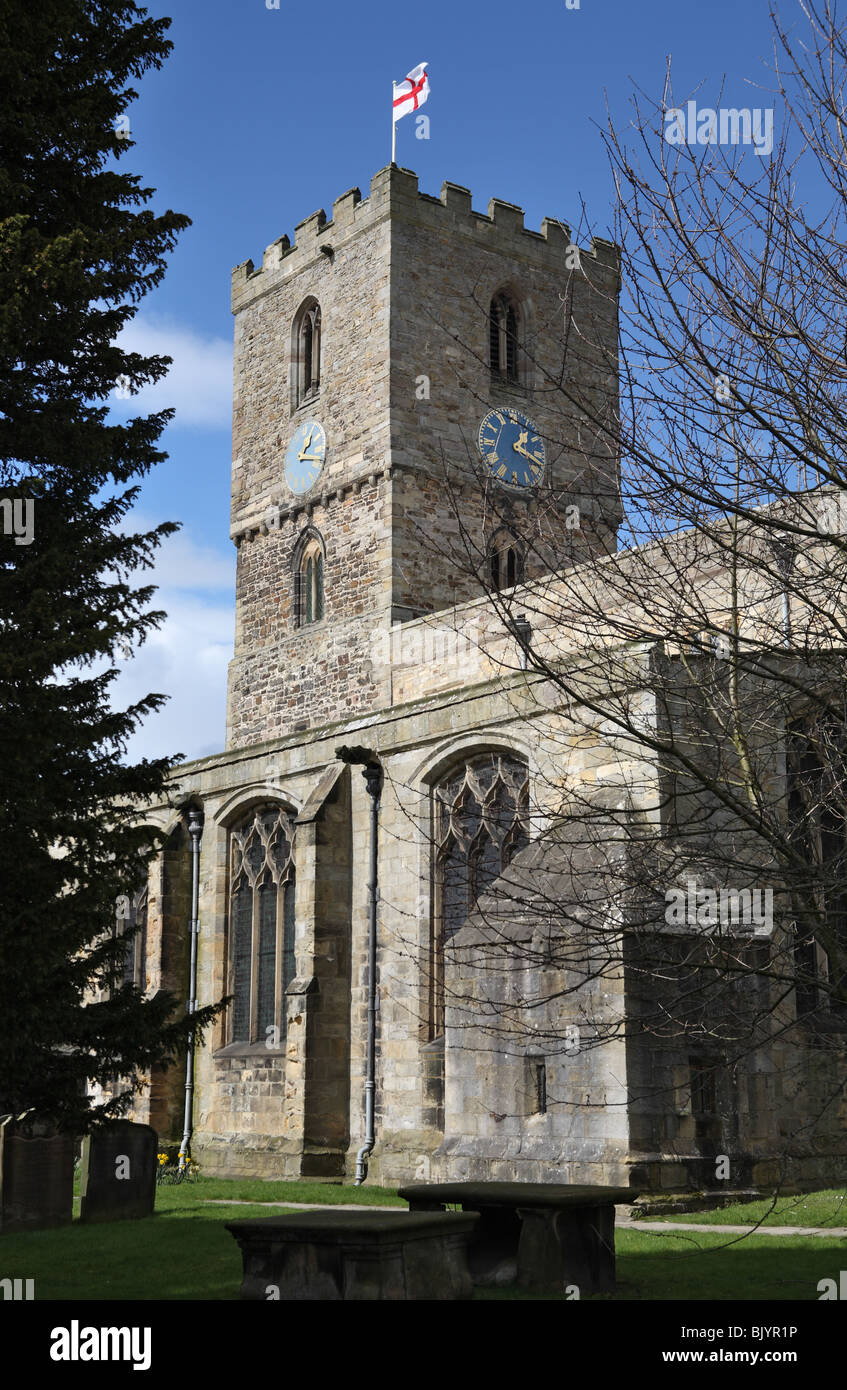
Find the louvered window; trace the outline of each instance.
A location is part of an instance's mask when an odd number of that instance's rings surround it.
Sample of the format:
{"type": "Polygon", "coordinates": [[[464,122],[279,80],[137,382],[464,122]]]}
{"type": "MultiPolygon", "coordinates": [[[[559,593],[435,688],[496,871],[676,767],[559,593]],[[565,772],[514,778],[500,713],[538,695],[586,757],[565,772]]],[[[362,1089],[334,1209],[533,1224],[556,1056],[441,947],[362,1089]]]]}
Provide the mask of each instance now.
{"type": "Polygon", "coordinates": [[[499,294],[492,299],[489,313],[490,333],[490,369],[493,377],[517,383],[519,375],[518,352],[518,320],[517,311],[514,304],[507,295],[499,294]]]}
{"type": "Polygon", "coordinates": [[[524,561],[523,552],[516,538],[505,528],[500,528],[489,542],[489,573],[491,589],[495,591],[513,587],[524,579],[524,561]]]}
{"type": "Polygon", "coordinates": [[[324,615],[324,559],[320,542],[313,540],[306,546],[300,562],[299,579],[301,625],[308,625],[321,620],[324,615]]]}
{"type": "Polygon", "coordinates": [[[320,385],[321,347],[321,313],[319,305],[314,301],[309,301],[301,310],[296,325],[294,337],[296,356],[294,367],[295,394],[294,403],[295,407],[305,403],[317,396],[320,385]]]}

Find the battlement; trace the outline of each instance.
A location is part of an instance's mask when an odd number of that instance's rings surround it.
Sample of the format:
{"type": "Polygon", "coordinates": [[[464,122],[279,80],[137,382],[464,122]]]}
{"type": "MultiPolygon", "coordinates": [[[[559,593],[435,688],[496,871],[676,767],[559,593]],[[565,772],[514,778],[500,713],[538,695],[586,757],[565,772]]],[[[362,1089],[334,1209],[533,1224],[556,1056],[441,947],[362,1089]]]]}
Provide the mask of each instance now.
{"type": "MultiPolygon", "coordinates": [[[[321,208],[296,225],[293,242],[285,234],[266,247],[260,267],[248,259],[232,271],[232,303],[233,313],[280,281],[324,256],[331,260],[337,250],[366,227],[387,219],[398,219],[436,230],[449,230],[451,236],[465,235],[494,249],[538,263],[560,261],[566,270],[572,243],[570,227],[556,219],[545,217],[538,232],[524,226],[524,210],[515,204],[491,197],[486,214],[473,210],[471,190],[445,180],[439,197],[420,192],[416,173],[392,164],[374,174],[367,199],[355,186],[334,201],[330,220],[321,208]]],[[[617,276],[621,258],[618,247],[603,238],[593,237],[589,248],[578,248],[580,263],[584,258],[617,276]]]]}

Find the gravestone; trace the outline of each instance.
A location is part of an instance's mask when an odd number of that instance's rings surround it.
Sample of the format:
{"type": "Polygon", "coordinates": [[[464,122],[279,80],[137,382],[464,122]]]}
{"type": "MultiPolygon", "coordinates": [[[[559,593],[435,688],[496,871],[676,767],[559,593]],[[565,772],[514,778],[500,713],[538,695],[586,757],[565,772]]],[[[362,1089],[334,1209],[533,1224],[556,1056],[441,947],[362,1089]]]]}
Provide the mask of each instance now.
{"type": "Polygon", "coordinates": [[[73,1212],[74,1135],[59,1133],[50,1121],[29,1115],[17,1117],[0,1115],[0,1232],[60,1226],[71,1223],[73,1212]]]}
{"type": "Polygon", "coordinates": [[[152,1215],[155,1201],[158,1137],[153,1127],[124,1120],[106,1122],[86,1137],[83,1143],[80,1221],[89,1223],[125,1219],[138,1219],[152,1215]]]}
{"type": "Polygon", "coordinates": [[[467,1243],[480,1218],[475,1214],[325,1209],[224,1223],[241,1248],[243,1266],[242,1299],[273,1301],[451,1300],[471,1298],[472,1286],[467,1261],[467,1243]]]}
{"type": "Polygon", "coordinates": [[[615,1291],[615,1205],[633,1202],[638,1195],[637,1190],[604,1186],[491,1181],[473,1182],[464,1181],[448,1183],[416,1183],[398,1188],[399,1195],[409,1201],[411,1212],[442,1212],[447,1205],[461,1205],[465,1212],[476,1211],[481,1219],[469,1246],[469,1265],[474,1283],[483,1286],[514,1281],[523,1289],[539,1292],[549,1288],[579,1291],[580,1295],[615,1291]]]}

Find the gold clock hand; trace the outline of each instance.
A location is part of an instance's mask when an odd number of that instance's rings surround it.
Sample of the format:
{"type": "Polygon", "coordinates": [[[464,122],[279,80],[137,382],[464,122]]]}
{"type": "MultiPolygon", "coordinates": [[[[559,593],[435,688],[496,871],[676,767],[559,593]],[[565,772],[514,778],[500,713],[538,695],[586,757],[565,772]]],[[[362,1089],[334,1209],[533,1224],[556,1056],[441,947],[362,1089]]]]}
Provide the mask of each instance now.
{"type": "Polygon", "coordinates": [[[541,460],[527,451],[526,449],[522,448],[517,444],[513,446],[515,451],[533,463],[540,467],[541,465],[541,460]]]}
{"type": "Polygon", "coordinates": [[[302,450],[298,453],[298,458],[302,460],[311,443],[312,437],[314,430],[310,430],[308,435],[303,444],[302,450]]]}
{"type": "Polygon", "coordinates": [[[517,441],[512,445],[515,452],[523,452],[527,441],[528,431],[521,432],[517,441]]]}

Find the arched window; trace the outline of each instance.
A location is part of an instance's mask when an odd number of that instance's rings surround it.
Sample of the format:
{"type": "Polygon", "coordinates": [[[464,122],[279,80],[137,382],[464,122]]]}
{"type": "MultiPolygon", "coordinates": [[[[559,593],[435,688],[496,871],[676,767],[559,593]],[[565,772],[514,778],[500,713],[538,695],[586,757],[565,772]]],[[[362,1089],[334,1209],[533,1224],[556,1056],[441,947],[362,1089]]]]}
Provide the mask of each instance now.
{"type": "Polygon", "coordinates": [[[794,956],[797,1015],[801,1016],[821,1007],[844,1010],[839,1000],[847,978],[847,822],[845,815],[845,789],[847,785],[847,742],[843,714],[810,711],[789,723],[786,730],[786,763],[788,798],[789,834],[803,869],[792,876],[792,894],[799,912],[794,925],[794,956]],[[819,922],[826,928],[824,945],[815,926],[819,922]]]}
{"type": "Polygon", "coordinates": [[[289,816],[279,807],[265,806],[257,808],[243,823],[231,832],[230,881],[230,983],[228,992],[234,996],[230,1008],[229,1042],[236,1043],[262,1043],[274,1048],[284,1039],[286,1027],[285,991],[294,977],[294,865],[292,857],[293,832],[289,816]]]}
{"type": "Polygon", "coordinates": [[[482,894],[502,874],[516,853],[528,844],[528,774],[524,761],[506,754],[485,753],[465,760],[433,789],[435,870],[429,1025],[432,1040],[444,1032],[444,946],[463,925],[482,894]]]}
{"type": "Polygon", "coordinates": [[[134,894],[118,896],[116,907],[116,917],[112,935],[127,938],[122,964],[118,964],[112,985],[131,984],[143,992],[147,989],[146,969],[147,961],[148,881],[147,867],[144,868],[134,894]]]}
{"type": "Polygon", "coordinates": [[[306,542],[301,551],[297,574],[297,589],[298,625],[302,626],[320,621],[324,615],[324,556],[322,544],[318,538],[314,537],[306,542]]]}
{"type": "Polygon", "coordinates": [[[148,887],[145,874],[145,882],[130,899],[130,917],[127,927],[137,929],[128,941],[123,976],[124,983],[132,983],[143,992],[146,988],[147,923],[148,915],[148,887]]]}
{"type": "Polygon", "coordinates": [[[511,297],[502,291],[493,297],[490,307],[490,366],[492,377],[515,383],[519,382],[518,341],[518,312],[515,304],[511,297]]]}
{"type": "Polygon", "coordinates": [[[315,300],[309,300],[301,309],[296,320],[293,338],[294,358],[292,375],[294,384],[293,403],[295,408],[314,398],[318,394],[320,383],[321,349],[321,308],[315,300]]]}
{"type": "Polygon", "coordinates": [[[496,591],[512,587],[522,581],[524,576],[524,559],[522,550],[516,538],[509,531],[501,530],[492,538],[489,547],[489,577],[491,589],[496,591]]]}

